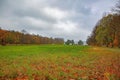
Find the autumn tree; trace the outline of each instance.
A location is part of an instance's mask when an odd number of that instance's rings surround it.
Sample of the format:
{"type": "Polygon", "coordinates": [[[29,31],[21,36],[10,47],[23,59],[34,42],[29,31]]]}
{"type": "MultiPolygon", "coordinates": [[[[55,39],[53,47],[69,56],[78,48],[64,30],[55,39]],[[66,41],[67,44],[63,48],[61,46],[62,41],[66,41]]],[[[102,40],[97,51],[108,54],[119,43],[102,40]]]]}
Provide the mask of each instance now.
{"type": "Polygon", "coordinates": [[[88,37],[87,42],[89,45],[96,45],[100,46],[115,47],[120,47],[120,0],[117,2],[119,3],[117,3],[115,8],[114,9],[114,13],[109,14],[104,16],[103,17],[95,27],[93,30],[92,34],[90,34],[92,35],[88,37]]]}
{"type": "Polygon", "coordinates": [[[6,37],[7,31],[1,29],[0,32],[0,44],[2,45],[6,45],[6,37]]]}
{"type": "Polygon", "coordinates": [[[28,34],[27,31],[23,30],[20,32],[12,30],[11,31],[5,30],[0,29],[0,43],[1,45],[10,44],[64,44],[64,39],[62,38],[53,38],[45,37],[38,35],[32,34],[28,34]]]}

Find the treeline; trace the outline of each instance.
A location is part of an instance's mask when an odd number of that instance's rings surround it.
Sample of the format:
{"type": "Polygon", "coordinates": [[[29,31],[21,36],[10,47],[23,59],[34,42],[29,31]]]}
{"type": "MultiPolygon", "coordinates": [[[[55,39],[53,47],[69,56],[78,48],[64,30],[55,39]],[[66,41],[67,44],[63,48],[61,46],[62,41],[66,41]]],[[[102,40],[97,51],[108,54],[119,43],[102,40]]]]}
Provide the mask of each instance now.
{"type": "Polygon", "coordinates": [[[64,39],[60,38],[53,38],[45,37],[38,35],[30,34],[26,33],[25,29],[24,31],[23,29],[22,32],[15,31],[11,31],[0,29],[0,43],[1,45],[12,44],[64,44],[64,39]]]}
{"type": "Polygon", "coordinates": [[[120,47],[120,0],[119,0],[115,7],[112,11],[113,12],[109,14],[104,16],[101,20],[99,20],[92,32],[91,36],[88,37],[87,42],[88,45],[104,46],[109,47],[120,47]]]}
{"type": "Polygon", "coordinates": [[[75,44],[74,40],[69,40],[69,39],[64,43],[67,45],[84,45],[84,42],[81,40],[80,40],[76,43],[75,44]]]}

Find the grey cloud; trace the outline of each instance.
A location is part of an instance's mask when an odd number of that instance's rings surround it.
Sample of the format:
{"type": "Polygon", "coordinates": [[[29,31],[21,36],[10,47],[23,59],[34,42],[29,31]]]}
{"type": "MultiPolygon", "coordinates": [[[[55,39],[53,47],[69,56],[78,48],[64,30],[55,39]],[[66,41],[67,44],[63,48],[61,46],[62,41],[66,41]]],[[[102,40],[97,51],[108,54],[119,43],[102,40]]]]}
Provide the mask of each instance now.
{"type": "Polygon", "coordinates": [[[85,40],[92,30],[92,29],[96,23],[102,16],[103,13],[109,11],[112,6],[116,4],[115,3],[117,0],[112,1],[108,0],[13,0],[0,0],[0,26],[5,29],[9,29],[20,30],[25,29],[30,33],[39,34],[41,35],[51,37],[49,36],[56,37],[62,37],[66,39],[72,39],[76,40],[80,39],[85,40]],[[48,8],[48,9],[47,13],[44,12],[44,8],[48,8]],[[49,10],[50,9],[52,10],[49,10]],[[49,12],[50,11],[52,12],[49,12]]]}
{"type": "Polygon", "coordinates": [[[44,14],[42,11],[43,10],[39,11],[32,9],[28,9],[26,10],[15,10],[14,12],[15,16],[20,17],[27,17],[27,16],[36,18],[37,19],[42,19],[43,21],[47,21],[53,23],[57,22],[55,21],[57,20],[53,18],[44,14]]]}

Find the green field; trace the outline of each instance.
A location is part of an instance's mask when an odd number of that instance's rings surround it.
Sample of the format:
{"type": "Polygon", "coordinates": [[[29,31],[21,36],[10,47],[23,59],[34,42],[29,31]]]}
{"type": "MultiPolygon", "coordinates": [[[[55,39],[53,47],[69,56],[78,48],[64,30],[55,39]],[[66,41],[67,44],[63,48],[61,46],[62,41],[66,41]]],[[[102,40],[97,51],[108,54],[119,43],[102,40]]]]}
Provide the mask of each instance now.
{"type": "Polygon", "coordinates": [[[0,80],[120,80],[120,49],[114,49],[95,47],[85,46],[81,46],[73,45],[75,46],[59,45],[21,45],[17,46],[13,45],[14,46],[0,46],[0,80]]]}

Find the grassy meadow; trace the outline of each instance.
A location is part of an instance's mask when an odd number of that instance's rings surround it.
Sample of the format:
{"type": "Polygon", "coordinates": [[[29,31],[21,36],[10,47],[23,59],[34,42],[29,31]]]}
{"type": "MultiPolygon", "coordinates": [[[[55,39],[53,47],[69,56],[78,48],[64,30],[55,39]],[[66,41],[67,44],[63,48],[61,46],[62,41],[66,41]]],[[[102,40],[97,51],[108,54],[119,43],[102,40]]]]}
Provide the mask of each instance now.
{"type": "Polygon", "coordinates": [[[11,45],[7,46],[0,46],[0,80],[120,80],[120,49],[105,48],[99,47],[81,46],[73,45],[69,46],[65,45],[16,45],[11,45]]]}

